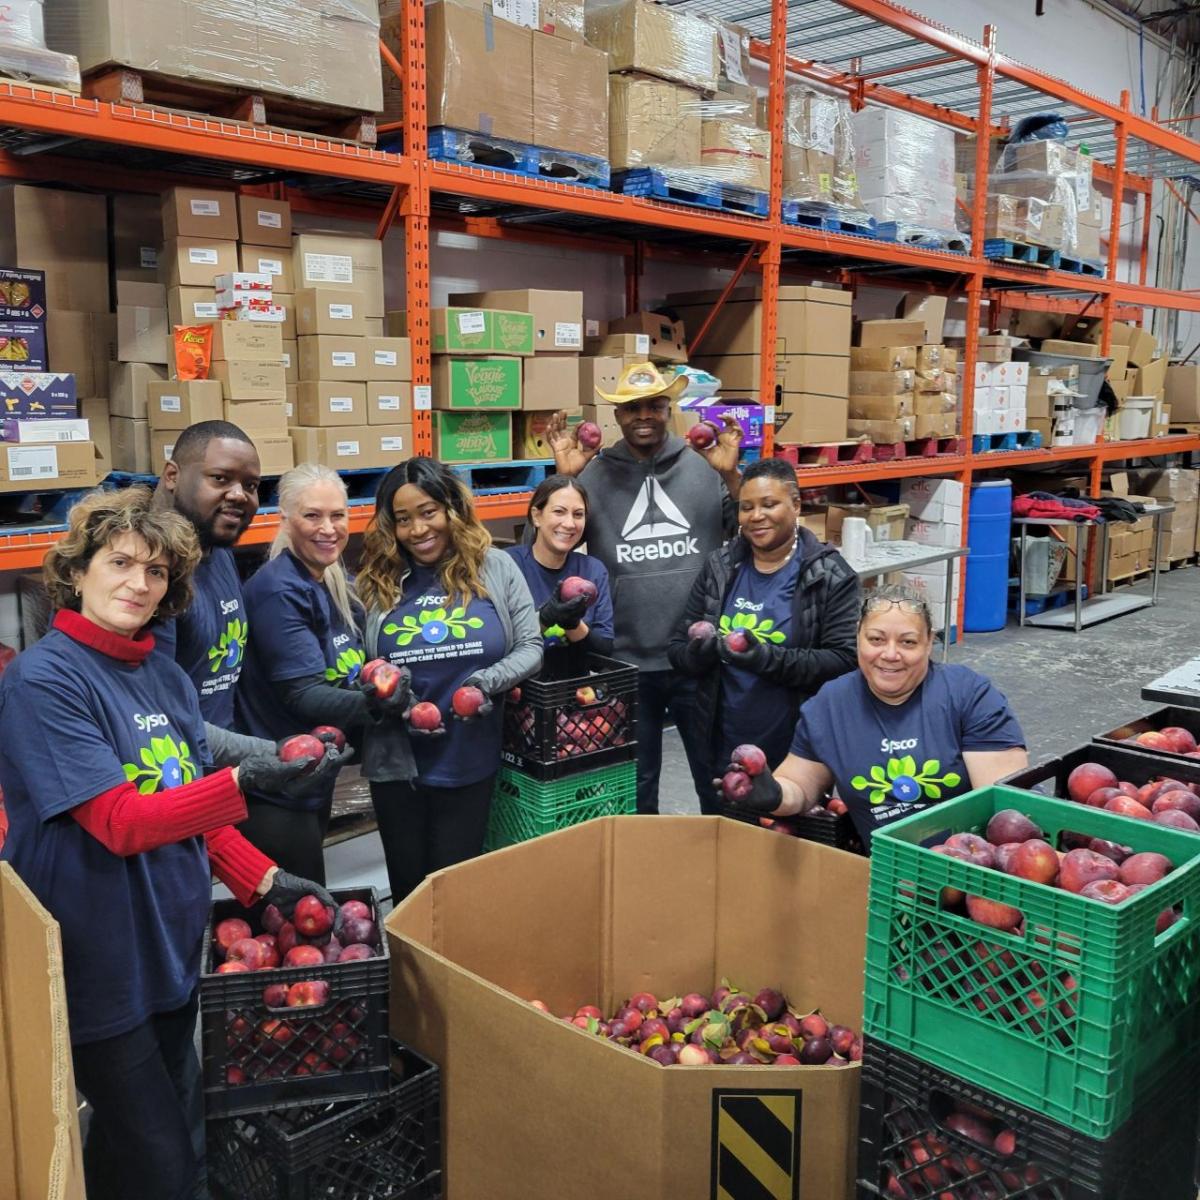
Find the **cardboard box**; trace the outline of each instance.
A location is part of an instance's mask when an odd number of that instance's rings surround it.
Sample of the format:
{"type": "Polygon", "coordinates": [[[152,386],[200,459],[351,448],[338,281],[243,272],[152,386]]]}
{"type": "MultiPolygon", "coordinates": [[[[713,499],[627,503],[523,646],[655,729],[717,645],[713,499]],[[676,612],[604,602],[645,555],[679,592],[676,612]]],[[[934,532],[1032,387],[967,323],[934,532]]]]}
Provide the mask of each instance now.
{"type": "Polygon", "coordinates": [[[583,350],[583,293],[579,291],[557,291],[542,289],[522,289],[467,293],[452,293],[449,297],[449,304],[505,310],[530,314],[533,319],[533,352],[565,353],[583,350]]]}
{"type": "Polygon", "coordinates": [[[513,410],[520,408],[522,395],[521,378],[522,362],[519,358],[491,357],[475,359],[437,358],[433,362],[432,381],[432,404],[435,409],[452,410],[472,409],[513,410]]]}
{"type": "Polygon", "coordinates": [[[830,443],[846,440],[848,425],[848,402],[846,398],[800,393],[786,393],[781,397],[776,413],[776,440],[781,444],[797,444],[830,443]]]}
{"type": "Polygon", "coordinates": [[[610,333],[645,334],[649,339],[651,361],[687,364],[686,334],[682,321],[674,321],[660,313],[642,311],[610,323],[610,333]]]}
{"type": "Polygon", "coordinates": [[[169,347],[168,313],[166,308],[119,305],[117,311],[117,361],[165,364],[173,360],[173,353],[169,347]]]}
{"type": "Polygon", "coordinates": [[[1100,358],[1099,344],[1096,344],[1058,339],[1044,339],[1041,346],[1041,353],[1064,355],[1086,358],[1100,358]]]}
{"type": "Polygon", "coordinates": [[[268,433],[278,437],[288,437],[288,423],[287,402],[283,400],[265,400],[261,401],[222,401],[222,418],[245,431],[253,431],[257,434],[268,433]]]}
{"type": "Polygon", "coordinates": [[[829,504],[827,511],[827,533],[830,542],[840,546],[842,525],[846,517],[860,517],[865,519],[876,541],[898,541],[904,539],[909,511],[908,504],[829,504]]]}
{"type": "MultiPolygon", "coordinates": [[[[239,245],[239,261],[241,270],[266,275],[271,278],[273,294],[291,296],[296,292],[294,272],[290,250],[277,245],[265,246],[243,244],[239,245]]],[[[291,241],[289,233],[288,248],[291,241]]]]}
{"type": "Polygon", "coordinates": [[[367,424],[367,384],[305,380],[298,384],[293,423],[303,426],[353,426],[367,424]]]}
{"type": "Polygon", "coordinates": [[[109,318],[101,314],[71,312],[59,309],[47,313],[45,324],[45,340],[51,368],[58,373],[69,373],[75,376],[77,394],[81,396],[103,395],[108,390],[106,330],[109,318]],[[104,365],[101,375],[97,377],[96,368],[101,361],[104,365]]]}
{"type": "Polygon", "coordinates": [[[643,0],[621,0],[617,3],[585,7],[585,35],[588,43],[608,54],[609,72],[635,72],[683,84],[703,92],[716,92],[719,82],[719,52],[716,26],[693,14],[643,0]]]}
{"type": "Polygon", "coordinates": [[[20,185],[0,188],[0,261],[10,267],[37,270],[45,275],[45,308],[98,313],[109,312],[109,278],[107,208],[106,196],[20,185]]]}
{"type": "MultiPolygon", "coordinates": [[[[842,356],[810,354],[788,354],[775,356],[776,387],[784,396],[794,393],[805,393],[845,398],[849,390],[850,359],[842,356]]],[[[713,357],[698,356],[691,360],[693,365],[703,368],[721,379],[723,391],[758,399],[761,364],[760,356],[756,354],[713,357]]]]}
{"type": "Polygon", "coordinates": [[[382,318],[385,314],[382,243],[375,238],[321,233],[302,233],[294,237],[292,259],[295,288],[321,287],[348,288],[363,291],[367,318],[382,318]]]}
{"type": "MultiPolygon", "coordinates": [[[[586,356],[578,359],[578,405],[581,407],[597,405],[599,398],[597,393],[601,390],[610,394],[615,391],[623,367],[622,358],[613,356],[586,356]]],[[[612,406],[605,403],[604,407],[610,410],[612,406]]],[[[574,406],[567,404],[568,409],[574,406]]]]}
{"type": "Polygon", "coordinates": [[[0,1015],[0,1106],[6,1117],[0,1124],[0,1195],[18,1200],[84,1200],[81,1142],[67,1016],[60,933],[58,924],[6,861],[0,864],[0,1015]]]}
{"type": "Polygon", "coordinates": [[[646,76],[609,75],[608,156],[613,170],[643,166],[694,168],[700,163],[702,128],[699,97],[691,88],[646,76]]]}
{"type": "Polygon", "coordinates": [[[532,140],[535,145],[577,155],[607,159],[609,147],[608,112],[608,59],[605,53],[581,42],[573,42],[535,32],[532,37],[532,140]]]}
{"type": "MultiPolygon", "coordinates": [[[[1128,346],[1128,363],[1134,367],[1143,366],[1159,356],[1157,342],[1153,335],[1140,327],[1123,322],[1111,322],[1111,339],[1113,343],[1128,346]]],[[[1099,345],[1102,335],[1102,323],[1098,320],[1080,324],[1076,336],[1099,345]]]]}
{"type": "Polygon", "coordinates": [[[99,482],[98,459],[94,445],[90,440],[65,442],[56,444],[0,445],[0,492],[12,492],[43,488],[88,488],[99,482]]]}
{"type": "Polygon", "coordinates": [[[161,210],[164,239],[194,238],[229,241],[237,241],[239,237],[238,210],[238,197],[235,192],[184,187],[174,187],[163,193],[161,210]]]}
{"type": "Polygon", "coordinates": [[[910,370],[882,371],[865,371],[851,370],[849,377],[849,392],[850,396],[863,395],[872,395],[885,396],[902,395],[914,392],[915,372],[910,370]]]}
{"type": "Polygon", "coordinates": [[[212,324],[222,318],[215,299],[215,288],[208,287],[173,287],[167,289],[167,301],[168,323],[172,329],[178,325],[212,324]]]}
{"type": "Polygon", "coordinates": [[[510,461],[513,456],[513,420],[510,413],[490,411],[463,411],[451,412],[434,410],[432,414],[434,456],[445,463],[496,462],[510,461]]]}
{"type": "MultiPolygon", "coordinates": [[[[283,436],[270,432],[247,429],[243,430],[254,445],[260,461],[260,470],[264,476],[278,476],[295,466],[291,436],[283,436]]],[[[179,431],[164,431],[150,435],[151,472],[158,473],[173,454],[175,441],[179,431]]]]}
{"type": "Polygon", "coordinates": [[[296,460],[319,462],[336,469],[389,468],[413,453],[411,424],[398,423],[390,425],[364,425],[335,428],[308,428],[293,426],[290,432],[296,460]]]}
{"type": "Polygon", "coordinates": [[[301,289],[295,294],[294,304],[297,335],[302,336],[325,334],[340,336],[366,336],[366,318],[363,294],[357,290],[322,287],[301,289]]]}
{"type": "Polygon", "coordinates": [[[299,379],[299,355],[298,340],[281,340],[282,348],[281,361],[285,369],[285,377],[288,383],[296,383],[299,379]]]}
{"type": "Polygon", "coordinates": [[[412,377],[411,346],[410,338],[373,336],[368,338],[366,351],[368,368],[372,382],[410,382],[412,377]]]}
{"type": "Polygon", "coordinates": [[[148,420],[110,415],[108,423],[109,431],[109,460],[112,470],[141,474],[158,473],[156,466],[152,467],[150,443],[150,426],[148,420]]]}
{"type": "Polygon", "coordinates": [[[700,168],[703,176],[718,183],[725,183],[766,192],[770,187],[770,136],[767,131],[748,126],[740,120],[721,117],[709,119],[702,115],[700,168]]]}
{"type": "Polygon", "coordinates": [[[238,255],[236,242],[190,238],[166,240],[160,260],[160,279],[169,287],[196,287],[211,288],[216,275],[233,272],[238,269],[238,255]]]}
{"type": "Polygon", "coordinates": [[[147,411],[150,427],[155,431],[168,429],[181,430],[197,422],[224,419],[222,385],[218,379],[188,381],[174,380],[165,382],[151,381],[146,388],[147,411]]]}
{"type": "Polygon", "coordinates": [[[226,361],[215,361],[211,363],[210,378],[221,381],[224,400],[284,400],[286,393],[286,383],[283,366],[280,362],[226,361]]]}
{"type": "Polygon", "coordinates": [[[850,366],[852,371],[886,371],[915,370],[917,366],[917,346],[894,346],[892,347],[852,347],[850,353],[850,366]]]}
{"type": "Polygon", "coordinates": [[[1179,365],[1168,365],[1165,377],[1165,397],[1171,408],[1171,418],[1175,422],[1188,424],[1200,422],[1200,365],[1188,363],[1179,365]]]}
{"type": "Polygon", "coordinates": [[[435,355],[465,354],[474,355],[492,353],[523,356],[534,354],[534,320],[530,313],[495,309],[449,307],[431,311],[431,328],[432,350],[435,355]]]}
{"type": "Polygon", "coordinates": [[[79,416],[75,378],[68,374],[0,371],[0,417],[43,417],[66,418],[79,416]]]}
{"type": "Polygon", "coordinates": [[[367,424],[372,425],[411,424],[413,419],[412,394],[412,384],[408,382],[387,381],[367,383],[366,391],[367,424]]]}
{"type": "Polygon", "coordinates": [[[587,355],[596,357],[613,358],[626,365],[650,360],[650,339],[647,334],[610,334],[600,337],[585,337],[584,348],[587,355]]]}
{"type": "MultiPolygon", "coordinates": [[[[914,420],[914,436],[918,438],[931,437],[951,437],[957,432],[957,414],[952,411],[942,413],[916,413],[914,420]]],[[[1021,414],[1019,421],[1013,428],[1025,429],[1023,410],[1020,410],[1021,414]]]]}
{"type": "MultiPolygon", "coordinates": [[[[609,1012],[634,991],[714,988],[723,978],[772,981],[799,1011],[818,1006],[830,1017],[857,1027],[861,1012],[868,861],[796,838],[772,843],[761,830],[719,818],[659,817],[646,824],[620,817],[596,819],[433,875],[386,918],[392,963],[391,1033],[440,1064],[449,1096],[443,1123],[447,1193],[463,1200],[560,1200],[567,1186],[584,1187],[591,1195],[658,1200],[745,1194],[722,1169],[722,1131],[733,1107],[759,1086],[776,1115],[770,1122],[779,1142],[773,1157],[795,1164],[773,1194],[830,1200],[853,1196],[859,1071],[773,1068],[769,1081],[754,1069],[715,1066],[699,1071],[664,1069],[538,1012],[527,1001],[536,993],[556,1012],[577,1006],[585,996],[609,1012]],[[755,911],[787,912],[817,930],[813,953],[799,956],[747,932],[728,904],[730,896],[749,896],[755,911]],[[694,926],[664,941],[647,930],[644,914],[661,891],[701,898],[694,926]],[[618,1152],[604,1130],[636,1111],[640,1134],[636,1149],[618,1152]],[[487,1082],[511,1076],[514,1047],[521,1046],[522,1103],[514,1106],[510,1091],[487,1082]],[[495,1023],[511,1031],[511,1038],[476,1040],[469,1031],[495,1023]],[[482,930],[477,914],[484,896],[497,921],[482,930]],[[504,1153],[478,1153],[480,1130],[504,1153]],[[829,894],[846,897],[826,919],[829,894]]],[[[767,1161],[752,1135],[740,1134],[746,1157],[767,1161]]]]}
{"type": "Polygon", "coordinates": [[[915,438],[916,418],[912,416],[888,420],[878,420],[850,418],[847,423],[847,435],[851,438],[865,438],[877,444],[894,444],[915,438]]]}
{"type": "Polygon", "coordinates": [[[910,517],[929,523],[952,523],[961,525],[964,493],[964,485],[957,480],[923,477],[903,480],[900,489],[900,501],[908,505],[910,517]]]}
{"type": "Polygon", "coordinates": [[[239,195],[237,199],[239,235],[241,241],[253,247],[269,247],[290,248],[292,243],[292,221],[290,203],[251,196],[239,195]]]}
{"type": "Polygon", "coordinates": [[[1168,363],[1166,358],[1158,358],[1138,368],[1133,382],[1134,394],[1141,396],[1161,396],[1164,391],[1168,363]]]}
{"type": "Polygon", "coordinates": [[[896,315],[897,319],[920,319],[924,324],[923,334],[918,342],[923,345],[933,345],[942,343],[947,300],[945,296],[919,293],[907,293],[897,306],[896,315]]]}
{"type": "Polygon", "coordinates": [[[220,321],[213,332],[212,351],[212,361],[241,362],[271,362],[282,361],[282,342],[279,326],[267,323],[232,321],[220,321]]]}
{"type": "MultiPolygon", "coordinates": [[[[884,319],[863,321],[857,325],[857,344],[863,348],[886,347],[898,345],[918,344],[925,339],[926,325],[924,318],[884,319]]],[[[940,341],[940,336],[936,340],[940,341]]]]}
{"type": "Polygon", "coordinates": [[[58,443],[90,440],[88,422],[85,418],[78,417],[56,418],[34,418],[6,417],[0,419],[0,442],[21,444],[38,443],[58,443]]]}
{"type": "Polygon", "coordinates": [[[148,416],[148,390],[151,383],[167,380],[166,371],[161,367],[148,364],[111,362],[108,369],[109,410],[113,416],[145,420],[148,416]]]}
{"type": "Polygon", "coordinates": [[[301,380],[319,380],[345,382],[368,382],[372,373],[367,360],[367,339],[363,337],[344,337],[328,335],[319,335],[299,338],[299,375],[301,380]]]}
{"type": "Polygon", "coordinates": [[[572,406],[577,396],[579,375],[578,360],[571,356],[557,357],[544,356],[522,360],[521,409],[526,410],[555,410],[572,406]]]}
{"type": "Polygon", "coordinates": [[[894,420],[915,415],[914,396],[910,393],[906,395],[854,395],[849,398],[849,417],[860,420],[894,420]]]}
{"type": "MultiPolygon", "coordinates": [[[[521,412],[514,417],[515,429],[515,442],[514,455],[523,458],[544,459],[553,458],[553,451],[545,437],[546,427],[552,414],[548,411],[521,412]]],[[[565,408],[568,427],[575,427],[585,420],[582,410],[575,408],[565,408]]]]}
{"type": "Polygon", "coordinates": [[[119,193],[112,196],[112,218],[111,223],[113,276],[116,281],[158,282],[159,252],[164,240],[162,221],[162,204],[160,196],[119,193]]]}
{"type": "Polygon", "coordinates": [[[533,143],[533,55],[531,30],[503,20],[497,20],[485,6],[439,1],[425,6],[426,80],[429,125],[446,126],[525,143],[533,143]]]}

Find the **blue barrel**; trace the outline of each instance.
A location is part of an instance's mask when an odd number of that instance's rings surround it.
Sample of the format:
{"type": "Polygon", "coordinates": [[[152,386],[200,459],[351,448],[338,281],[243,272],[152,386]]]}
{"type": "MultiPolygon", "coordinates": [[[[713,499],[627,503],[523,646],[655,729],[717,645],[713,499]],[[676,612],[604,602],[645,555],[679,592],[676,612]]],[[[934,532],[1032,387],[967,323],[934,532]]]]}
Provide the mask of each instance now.
{"type": "Polygon", "coordinates": [[[975,483],[971,489],[967,543],[970,548],[966,570],[964,628],[968,633],[1000,630],[1006,625],[1011,527],[1012,489],[1010,480],[975,483]]]}

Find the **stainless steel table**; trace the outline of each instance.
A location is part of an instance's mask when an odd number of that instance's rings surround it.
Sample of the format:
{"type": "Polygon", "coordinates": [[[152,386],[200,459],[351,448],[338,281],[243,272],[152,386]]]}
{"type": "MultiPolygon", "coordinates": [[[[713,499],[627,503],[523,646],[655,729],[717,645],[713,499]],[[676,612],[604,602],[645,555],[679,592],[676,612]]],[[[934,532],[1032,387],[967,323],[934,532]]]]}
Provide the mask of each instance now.
{"type": "Polygon", "coordinates": [[[1141,688],[1141,698],[1181,707],[1200,708],[1200,656],[1189,660],[1148,684],[1141,688]]]}
{"type": "MultiPolygon", "coordinates": [[[[889,574],[944,562],[949,563],[969,553],[968,548],[931,546],[909,541],[885,541],[872,544],[863,559],[849,558],[843,548],[842,553],[861,581],[874,578],[880,581],[889,574]]],[[[942,660],[947,661],[949,652],[949,629],[954,625],[953,608],[953,586],[955,571],[948,567],[945,574],[944,606],[945,616],[942,634],[942,660]]]]}
{"type": "Polygon", "coordinates": [[[1154,523],[1153,552],[1150,569],[1151,594],[1128,591],[1107,596],[1108,536],[1110,522],[1095,520],[1080,521],[1031,517],[1014,517],[1012,523],[1019,532],[1018,576],[1019,580],[1019,625],[1071,629],[1076,633],[1093,624],[1157,604],[1159,581],[1158,567],[1161,555],[1163,531],[1162,518],[1176,510],[1173,502],[1145,507],[1141,515],[1151,517],[1154,523]],[[1074,527],[1075,566],[1074,605],[1025,616],[1025,578],[1024,569],[1027,531],[1030,526],[1074,527]],[[1084,532],[1093,528],[1100,530],[1099,553],[1101,566],[1100,586],[1097,594],[1084,599],[1082,594],[1086,543],[1084,532]]]}

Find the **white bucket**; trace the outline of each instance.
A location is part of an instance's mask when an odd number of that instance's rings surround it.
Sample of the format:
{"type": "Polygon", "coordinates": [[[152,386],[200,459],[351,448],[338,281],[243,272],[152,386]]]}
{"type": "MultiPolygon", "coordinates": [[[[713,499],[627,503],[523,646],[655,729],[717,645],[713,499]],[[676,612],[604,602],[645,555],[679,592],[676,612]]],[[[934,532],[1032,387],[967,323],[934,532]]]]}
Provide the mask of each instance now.
{"type": "Polygon", "coordinates": [[[1092,445],[1098,440],[1103,424],[1106,410],[1102,407],[1086,409],[1074,409],[1074,422],[1075,428],[1073,440],[1073,445],[1092,445]]]}
{"type": "Polygon", "coordinates": [[[1144,438],[1149,436],[1152,417],[1156,402],[1155,397],[1127,397],[1119,411],[1119,436],[1121,440],[1144,438]]]}

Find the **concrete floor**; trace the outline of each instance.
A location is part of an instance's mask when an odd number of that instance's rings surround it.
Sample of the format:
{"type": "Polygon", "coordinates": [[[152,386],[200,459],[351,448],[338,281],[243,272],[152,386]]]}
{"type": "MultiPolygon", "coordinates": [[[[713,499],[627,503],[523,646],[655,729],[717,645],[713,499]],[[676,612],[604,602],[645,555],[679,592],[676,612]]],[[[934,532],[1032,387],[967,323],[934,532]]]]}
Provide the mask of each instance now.
{"type": "MultiPolygon", "coordinates": [[[[1026,733],[1032,763],[1062,753],[1158,705],[1141,699],[1139,689],[1171,668],[1200,653],[1200,568],[1188,567],[1161,575],[1158,605],[1092,626],[1077,635],[1064,630],[1017,626],[1014,619],[1003,631],[968,635],[961,646],[951,647],[950,661],[963,663],[988,676],[1006,695],[1026,733]]],[[[673,729],[664,747],[660,812],[676,814],[699,811],[681,745],[673,729]]],[[[1149,592],[1149,582],[1143,582],[1134,590],[1149,592]]]]}

